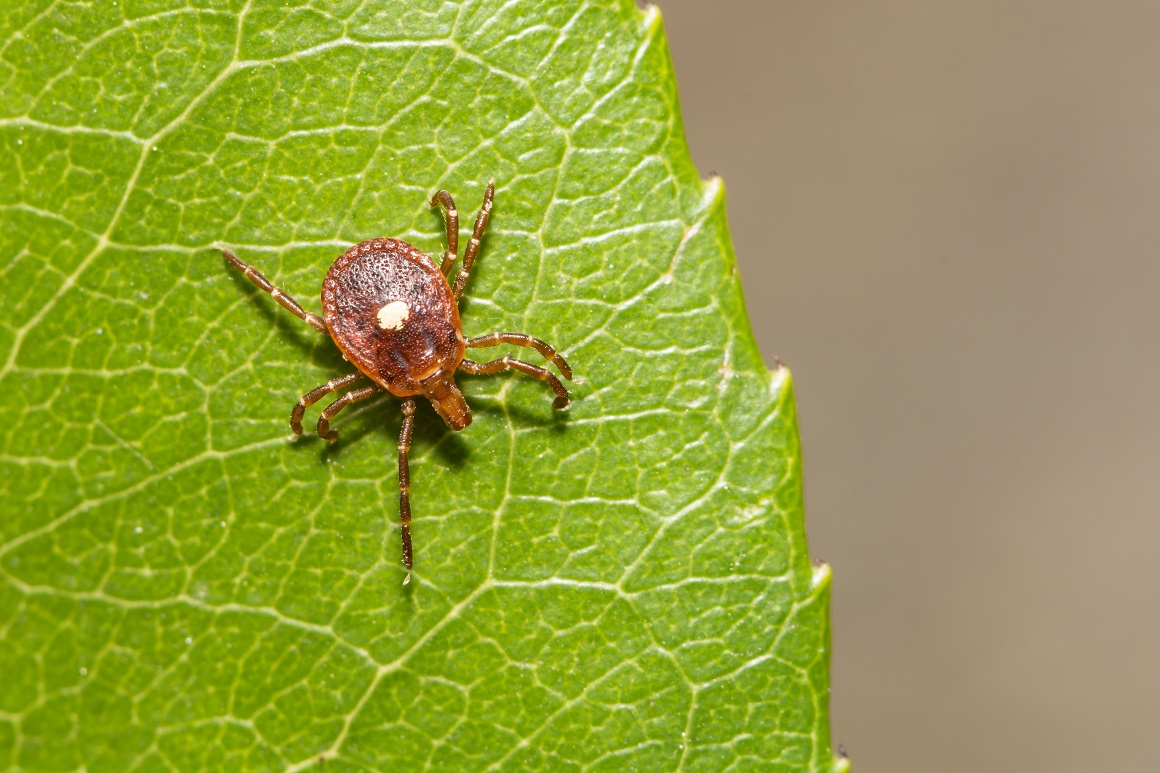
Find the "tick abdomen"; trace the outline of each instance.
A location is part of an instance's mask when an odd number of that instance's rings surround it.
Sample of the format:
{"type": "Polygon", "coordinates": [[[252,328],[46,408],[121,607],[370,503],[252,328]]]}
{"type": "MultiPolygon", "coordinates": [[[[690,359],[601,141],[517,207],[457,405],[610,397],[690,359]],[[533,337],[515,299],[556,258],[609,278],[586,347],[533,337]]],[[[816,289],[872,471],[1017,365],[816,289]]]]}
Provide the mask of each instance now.
{"type": "Polygon", "coordinates": [[[323,284],[322,299],[326,323],[337,345],[359,370],[394,394],[403,397],[422,393],[420,382],[441,371],[453,373],[463,358],[465,350],[457,307],[448,282],[428,258],[407,242],[388,238],[367,240],[346,251],[331,267],[323,284]]]}

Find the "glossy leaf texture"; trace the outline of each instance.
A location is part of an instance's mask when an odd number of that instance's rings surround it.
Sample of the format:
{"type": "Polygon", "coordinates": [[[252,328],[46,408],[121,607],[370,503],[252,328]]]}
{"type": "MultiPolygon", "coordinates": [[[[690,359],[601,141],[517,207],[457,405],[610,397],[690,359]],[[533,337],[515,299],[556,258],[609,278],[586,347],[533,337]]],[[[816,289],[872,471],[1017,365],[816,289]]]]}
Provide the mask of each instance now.
{"type": "Polygon", "coordinates": [[[585,771],[845,770],[831,750],[828,726],[828,568],[812,566],[804,537],[800,455],[790,375],[765,369],[749,328],[727,228],[721,181],[699,179],[686,148],[659,11],[622,0],[244,2],[130,0],[114,3],[26,0],[0,15],[0,688],[0,771],[286,770],[585,771]],[[425,201],[440,186],[455,195],[467,231],[488,179],[497,183],[495,211],[462,308],[466,334],[520,330],[555,343],[576,369],[572,408],[557,414],[545,384],[520,374],[460,378],[476,420],[464,433],[450,433],[426,403],[419,407],[412,463],[416,575],[405,588],[399,554],[395,448],[401,420],[397,399],[381,396],[340,415],[335,446],[310,435],[289,443],[288,411],[302,393],[352,369],[331,343],[225,265],[213,245],[226,244],[315,312],[324,271],[349,244],[377,236],[401,237],[434,255],[442,249],[442,218],[425,201]]]}

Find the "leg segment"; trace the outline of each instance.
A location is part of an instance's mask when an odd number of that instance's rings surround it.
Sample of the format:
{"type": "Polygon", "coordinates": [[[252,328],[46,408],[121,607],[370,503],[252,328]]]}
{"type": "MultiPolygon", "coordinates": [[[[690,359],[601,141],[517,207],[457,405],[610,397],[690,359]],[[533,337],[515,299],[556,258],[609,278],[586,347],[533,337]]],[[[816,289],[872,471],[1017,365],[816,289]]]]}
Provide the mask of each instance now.
{"type": "Polygon", "coordinates": [[[245,263],[227,249],[219,247],[224,257],[256,285],[271,295],[285,308],[321,332],[328,333],[328,329],[323,319],[303,309],[300,304],[280,288],[273,285],[258,271],[245,263]]]}
{"type": "Polygon", "coordinates": [[[549,344],[541,340],[522,333],[493,333],[469,339],[466,343],[467,348],[481,348],[493,346],[503,343],[512,344],[536,350],[545,358],[557,366],[566,379],[572,381],[572,372],[570,367],[561,355],[549,344]]]}
{"type": "Polygon", "coordinates": [[[290,425],[296,438],[303,433],[303,428],[301,423],[305,410],[326,395],[346,387],[364,376],[360,371],[328,381],[325,385],[312,390],[303,396],[294,407],[291,414],[290,425]]]}
{"type": "Polygon", "coordinates": [[[447,245],[442,261],[440,271],[446,276],[450,270],[457,256],[458,246],[459,221],[457,211],[451,195],[445,190],[438,190],[429,202],[429,206],[433,208],[441,205],[444,211],[447,245]]]}
{"type": "Polygon", "coordinates": [[[411,509],[409,499],[410,478],[408,457],[413,430],[415,403],[414,398],[408,397],[403,400],[402,406],[403,420],[398,446],[399,455],[398,466],[400,497],[400,515],[402,550],[403,561],[408,570],[408,574],[403,584],[409,583],[413,560],[413,555],[410,529],[411,519],[411,509]]]}
{"type": "Polygon", "coordinates": [[[329,421],[345,407],[350,404],[368,398],[383,390],[377,385],[370,385],[344,394],[324,409],[318,421],[317,428],[317,434],[321,437],[328,440],[332,443],[336,440],[339,434],[337,430],[330,430],[329,421]]]}
{"type": "Polygon", "coordinates": [[[460,298],[467,282],[470,271],[479,250],[480,240],[488,222],[494,194],[494,182],[489,182],[485,191],[483,203],[476,219],[472,236],[466,248],[462,264],[453,287],[453,294],[456,299],[460,298]]]}
{"type": "Polygon", "coordinates": [[[566,389],[560,381],[546,369],[506,356],[502,358],[481,364],[464,358],[458,369],[466,373],[476,375],[483,375],[496,373],[514,369],[547,382],[557,396],[552,406],[558,410],[569,406],[570,398],[566,389]]]}

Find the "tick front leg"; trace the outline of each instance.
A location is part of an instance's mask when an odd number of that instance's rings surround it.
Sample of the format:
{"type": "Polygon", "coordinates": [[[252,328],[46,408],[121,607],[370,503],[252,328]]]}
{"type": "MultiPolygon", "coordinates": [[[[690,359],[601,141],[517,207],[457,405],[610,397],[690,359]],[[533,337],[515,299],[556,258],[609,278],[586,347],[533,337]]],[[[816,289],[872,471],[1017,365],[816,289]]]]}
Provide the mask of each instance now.
{"type": "Polygon", "coordinates": [[[541,340],[522,333],[501,333],[497,332],[473,338],[466,341],[466,347],[471,348],[481,348],[494,346],[505,343],[535,349],[545,358],[557,366],[566,379],[572,381],[572,370],[562,356],[549,344],[541,340]]]}
{"type": "Polygon", "coordinates": [[[317,435],[334,443],[338,436],[338,430],[330,430],[329,423],[343,408],[352,403],[366,399],[381,391],[382,387],[375,385],[366,387],[348,392],[340,397],[324,409],[318,421],[317,428],[317,435]]]}
{"type": "Polygon", "coordinates": [[[409,572],[403,584],[410,582],[410,574],[413,563],[413,555],[410,529],[411,519],[411,509],[409,499],[410,478],[408,458],[414,423],[415,402],[413,398],[408,397],[403,400],[402,406],[403,420],[398,446],[399,457],[398,462],[398,469],[400,496],[400,515],[402,550],[403,561],[409,572]]]}
{"type": "Polygon", "coordinates": [[[325,323],[320,317],[304,310],[302,306],[282,289],[273,285],[257,270],[242,261],[226,248],[218,248],[226,259],[256,285],[274,297],[277,302],[313,327],[322,332],[330,333],[325,323]]]}
{"type": "Polygon", "coordinates": [[[357,372],[332,379],[325,384],[305,394],[292,409],[290,424],[295,438],[303,433],[303,428],[301,423],[305,410],[326,395],[346,387],[365,376],[361,372],[357,372]]]}
{"type": "Polygon", "coordinates": [[[560,381],[546,369],[504,355],[503,358],[482,364],[466,359],[461,362],[459,369],[466,373],[476,375],[483,375],[496,373],[514,369],[547,382],[557,396],[552,406],[559,410],[566,408],[570,402],[570,396],[566,389],[560,381]]]}

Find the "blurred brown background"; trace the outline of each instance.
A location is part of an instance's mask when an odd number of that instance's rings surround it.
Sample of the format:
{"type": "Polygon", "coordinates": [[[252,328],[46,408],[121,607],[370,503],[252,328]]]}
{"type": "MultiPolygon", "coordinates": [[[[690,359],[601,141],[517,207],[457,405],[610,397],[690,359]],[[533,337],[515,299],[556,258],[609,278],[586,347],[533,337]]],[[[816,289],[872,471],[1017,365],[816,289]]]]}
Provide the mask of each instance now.
{"type": "Polygon", "coordinates": [[[806,453],[807,519],[812,553],[834,565],[833,730],[853,758],[856,773],[1160,770],[1152,743],[1160,729],[1160,517],[1160,13],[1160,3],[1096,0],[879,0],[875,3],[755,0],[665,0],[660,3],[678,76],[691,152],[703,175],[716,170],[726,179],[731,224],[754,328],[768,362],[778,354],[795,373],[806,453]]]}

